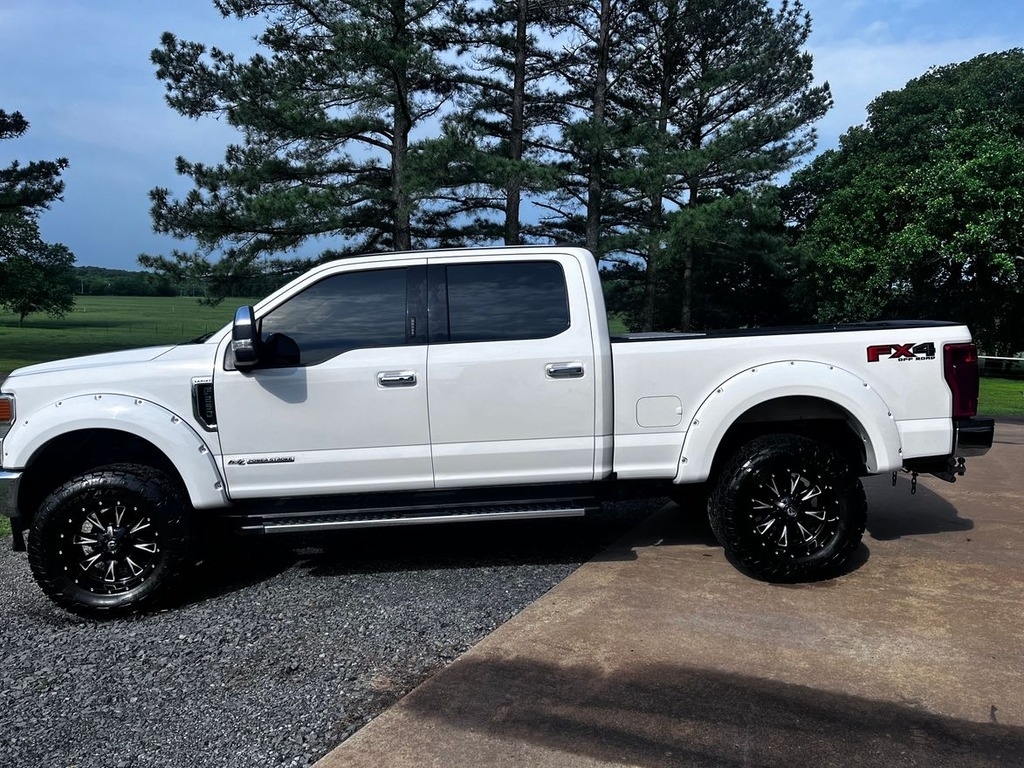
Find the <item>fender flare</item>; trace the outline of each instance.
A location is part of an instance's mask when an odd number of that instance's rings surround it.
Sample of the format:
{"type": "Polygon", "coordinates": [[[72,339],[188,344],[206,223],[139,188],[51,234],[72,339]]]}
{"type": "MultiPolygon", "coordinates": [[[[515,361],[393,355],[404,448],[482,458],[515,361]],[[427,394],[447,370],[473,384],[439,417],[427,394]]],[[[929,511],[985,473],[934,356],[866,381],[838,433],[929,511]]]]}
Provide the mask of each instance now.
{"type": "Polygon", "coordinates": [[[873,474],[897,470],[902,466],[902,448],[899,432],[891,410],[877,392],[863,379],[840,367],[820,362],[795,360],[775,362],[746,369],[723,382],[711,392],[698,408],[685,434],[674,483],[704,482],[710,477],[712,463],[726,433],[740,417],[754,407],[773,400],[792,397],[811,397],[836,405],[850,416],[853,427],[864,442],[867,470],[873,474]]]}
{"type": "Polygon", "coordinates": [[[18,429],[13,430],[3,442],[4,464],[11,467],[27,467],[34,456],[56,437],[82,430],[109,430],[127,433],[148,442],[165,455],[178,472],[186,488],[193,507],[198,509],[228,506],[230,502],[225,492],[225,485],[216,461],[214,451],[187,422],[166,408],[150,401],[124,395],[108,394],[77,395],[54,402],[18,419],[18,429]]]}

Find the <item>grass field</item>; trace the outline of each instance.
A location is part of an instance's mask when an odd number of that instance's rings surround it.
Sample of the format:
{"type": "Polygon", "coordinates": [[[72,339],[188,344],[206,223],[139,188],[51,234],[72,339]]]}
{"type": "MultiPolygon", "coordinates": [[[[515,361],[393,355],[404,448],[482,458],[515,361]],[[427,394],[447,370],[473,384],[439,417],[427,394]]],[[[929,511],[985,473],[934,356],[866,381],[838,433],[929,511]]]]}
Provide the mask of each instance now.
{"type": "Polygon", "coordinates": [[[987,377],[980,380],[979,413],[983,415],[994,416],[1024,417],[1024,381],[987,377]]]}
{"type": "Polygon", "coordinates": [[[219,328],[230,322],[235,309],[242,304],[251,303],[252,299],[230,299],[215,307],[202,306],[192,297],[105,297],[79,296],[73,311],[60,320],[43,315],[29,315],[23,327],[19,327],[17,315],[0,313],[0,377],[18,367],[51,360],[136,347],[182,342],[219,328]]]}

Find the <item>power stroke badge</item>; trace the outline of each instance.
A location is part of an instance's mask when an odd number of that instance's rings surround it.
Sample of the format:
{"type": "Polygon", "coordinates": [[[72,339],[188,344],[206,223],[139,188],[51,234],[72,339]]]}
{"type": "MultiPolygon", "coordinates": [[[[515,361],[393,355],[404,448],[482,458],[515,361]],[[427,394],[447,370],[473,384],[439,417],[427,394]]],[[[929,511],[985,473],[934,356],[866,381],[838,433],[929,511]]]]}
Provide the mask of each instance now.
{"type": "Polygon", "coordinates": [[[294,463],[296,458],[288,456],[282,456],[280,457],[266,457],[230,459],[227,463],[231,466],[257,465],[268,464],[294,463]]]}

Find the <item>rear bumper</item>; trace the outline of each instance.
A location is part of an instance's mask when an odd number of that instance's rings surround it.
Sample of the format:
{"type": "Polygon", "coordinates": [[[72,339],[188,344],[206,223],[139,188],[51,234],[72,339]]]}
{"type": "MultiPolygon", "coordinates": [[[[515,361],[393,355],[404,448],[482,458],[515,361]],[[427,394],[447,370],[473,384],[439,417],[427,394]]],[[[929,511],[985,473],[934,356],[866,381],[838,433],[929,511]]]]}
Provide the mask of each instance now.
{"type": "Polygon", "coordinates": [[[981,456],[988,452],[992,445],[994,434],[994,419],[987,417],[976,417],[968,419],[961,419],[956,422],[956,439],[954,455],[965,457],[981,456]]]}

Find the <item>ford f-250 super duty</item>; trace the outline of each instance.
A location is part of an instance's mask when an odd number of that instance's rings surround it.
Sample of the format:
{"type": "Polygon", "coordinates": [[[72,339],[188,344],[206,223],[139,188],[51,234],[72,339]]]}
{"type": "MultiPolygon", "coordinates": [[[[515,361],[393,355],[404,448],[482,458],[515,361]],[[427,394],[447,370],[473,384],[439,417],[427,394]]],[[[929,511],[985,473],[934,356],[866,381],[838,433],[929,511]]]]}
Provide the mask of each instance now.
{"type": "Polygon", "coordinates": [[[335,262],[314,269],[256,305],[239,309],[232,325],[194,343],[105,354],[26,367],[12,373],[2,386],[0,506],[12,520],[15,548],[27,548],[32,572],[47,596],[80,614],[108,614],[134,610],[156,598],[190,558],[201,517],[220,516],[249,532],[316,531],[347,527],[578,515],[605,499],[625,494],[671,495],[687,484],[705,484],[711,526],[733,562],[755,577],[770,580],[813,579],[837,570],[858,546],[867,515],[860,475],[900,471],[930,472],[951,480],[963,472],[963,456],[980,455],[992,445],[993,421],[975,418],[978,388],[976,351],[967,327],[946,322],[909,322],[610,337],[595,259],[585,250],[557,246],[384,254],[335,262]]]}

